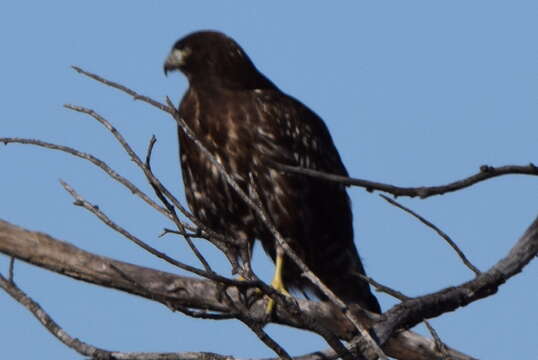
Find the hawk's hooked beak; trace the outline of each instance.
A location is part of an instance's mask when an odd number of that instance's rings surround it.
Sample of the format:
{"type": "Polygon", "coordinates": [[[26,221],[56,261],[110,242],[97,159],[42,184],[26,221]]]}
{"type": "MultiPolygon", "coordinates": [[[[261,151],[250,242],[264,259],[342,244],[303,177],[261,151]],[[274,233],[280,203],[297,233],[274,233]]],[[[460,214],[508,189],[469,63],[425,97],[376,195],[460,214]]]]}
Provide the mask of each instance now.
{"type": "Polygon", "coordinates": [[[165,76],[172,71],[180,70],[185,63],[186,58],[190,53],[190,49],[173,49],[168,56],[164,64],[164,72],[165,76]]]}

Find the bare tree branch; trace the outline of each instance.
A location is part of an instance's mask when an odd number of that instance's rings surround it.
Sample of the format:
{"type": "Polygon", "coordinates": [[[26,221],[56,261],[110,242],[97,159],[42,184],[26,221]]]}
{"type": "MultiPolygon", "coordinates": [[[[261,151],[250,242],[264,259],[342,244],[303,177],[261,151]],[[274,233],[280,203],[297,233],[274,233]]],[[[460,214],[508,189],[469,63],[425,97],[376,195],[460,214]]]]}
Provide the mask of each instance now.
{"type": "Polygon", "coordinates": [[[8,273],[8,278],[11,283],[14,283],[14,271],[15,261],[15,257],[10,257],[8,273]]]}
{"type": "Polygon", "coordinates": [[[434,339],[437,348],[443,355],[441,359],[442,360],[446,360],[444,359],[450,360],[450,356],[449,356],[447,351],[447,347],[443,342],[439,336],[437,332],[427,320],[424,320],[423,322],[434,339]]]}
{"type": "Polygon", "coordinates": [[[106,350],[91,345],[71,336],[36,302],[26,294],[11,281],[7,279],[0,274],[0,288],[4,289],[10,296],[29,310],[46,329],[63,343],[80,354],[96,360],[235,360],[230,356],[226,356],[213,353],[203,352],[169,353],[150,353],[128,352],[119,352],[106,350]]]}
{"type": "Polygon", "coordinates": [[[466,266],[473,272],[478,276],[481,273],[479,269],[472,264],[467,258],[463,252],[451,238],[444,232],[432,223],[410,209],[395,201],[382,194],[380,195],[384,200],[410,214],[416,218],[428,227],[432,229],[448,243],[458,255],[464,264],[466,266]]]}
{"type": "MultiPolygon", "coordinates": [[[[159,198],[164,205],[173,216],[175,220],[176,225],[179,229],[182,235],[195,255],[204,267],[207,272],[213,272],[211,267],[205,258],[191,240],[191,236],[187,232],[185,228],[182,223],[177,216],[174,206],[170,203],[162,193],[157,185],[150,182],[151,185],[155,193],[159,198]]],[[[151,158],[153,149],[156,142],[156,137],[153,135],[150,140],[148,147],[145,164],[146,167],[151,174],[153,173],[151,166],[151,158]]]]}
{"type": "Polygon", "coordinates": [[[110,352],[87,344],[77,339],[72,337],[63,330],[41,307],[41,306],[30,298],[11,281],[10,281],[0,274],[0,288],[4,289],[10,296],[20,303],[32,313],[45,328],[63,343],[83,355],[91,357],[95,359],[106,359],[110,358],[110,352]]]}
{"type": "Polygon", "coordinates": [[[103,78],[95,74],[86,71],[76,66],[71,66],[75,71],[93,79],[106,85],[117,89],[130,95],[136,100],[140,100],[149,104],[163,111],[173,114],[175,110],[163,104],[148,97],[141,95],[130,89],[122,85],[112,81],[103,78]]]}
{"type": "Polygon", "coordinates": [[[538,167],[531,163],[526,166],[510,165],[498,167],[494,167],[486,165],[482,165],[479,172],[466,178],[444,185],[439,186],[407,187],[400,187],[383,183],[331,174],[309,169],[291,166],[279,163],[272,163],[271,165],[280,170],[302,174],[331,181],[365,188],[369,192],[376,190],[389,193],[395,196],[418,197],[423,199],[437,195],[441,195],[463,189],[492,178],[507,175],[538,175],[538,167]]]}
{"type": "MultiPolygon", "coordinates": [[[[0,142],[2,142],[6,145],[14,143],[22,144],[33,145],[53,150],[61,151],[88,161],[104,171],[109,176],[124,186],[154,209],[171,220],[171,216],[167,211],[156,203],[146,194],[126,178],[120,175],[103,161],[92,155],[67,146],[59,145],[39,140],[22,138],[0,138],[0,142]]],[[[187,226],[191,230],[196,230],[189,226],[187,226]]]]}
{"type": "Polygon", "coordinates": [[[179,231],[168,228],[164,228],[162,232],[159,236],[159,237],[163,237],[168,234],[174,234],[184,236],[188,236],[191,238],[201,238],[205,239],[206,238],[202,235],[201,231],[197,232],[187,232],[179,231]]]}
{"type": "Polygon", "coordinates": [[[391,288],[385,285],[381,284],[370,277],[366,275],[362,274],[360,274],[361,279],[362,278],[373,286],[376,290],[377,291],[385,293],[397,299],[401,300],[405,300],[410,299],[410,297],[405,295],[401,292],[391,288]]]}
{"type": "MultiPolygon", "coordinates": [[[[242,321],[255,333],[258,338],[278,355],[280,360],[281,359],[291,360],[291,356],[273,339],[264,331],[262,326],[258,323],[253,322],[246,320],[242,321]]],[[[350,360],[352,359],[347,359],[350,360]]]]}

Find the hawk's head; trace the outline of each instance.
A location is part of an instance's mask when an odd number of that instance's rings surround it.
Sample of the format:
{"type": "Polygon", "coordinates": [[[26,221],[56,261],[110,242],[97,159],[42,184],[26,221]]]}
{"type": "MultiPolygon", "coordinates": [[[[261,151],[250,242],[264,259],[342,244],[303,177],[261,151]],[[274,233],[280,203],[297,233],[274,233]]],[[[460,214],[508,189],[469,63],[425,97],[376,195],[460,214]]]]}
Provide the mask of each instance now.
{"type": "Polygon", "coordinates": [[[191,84],[199,84],[214,85],[229,88],[266,88],[275,86],[259,72],[245,52],[234,40],[222,33],[214,31],[198,31],[190,34],[176,42],[166,60],[164,66],[165,74],[172,71],[179,70],[185,74],[191,84]]]}

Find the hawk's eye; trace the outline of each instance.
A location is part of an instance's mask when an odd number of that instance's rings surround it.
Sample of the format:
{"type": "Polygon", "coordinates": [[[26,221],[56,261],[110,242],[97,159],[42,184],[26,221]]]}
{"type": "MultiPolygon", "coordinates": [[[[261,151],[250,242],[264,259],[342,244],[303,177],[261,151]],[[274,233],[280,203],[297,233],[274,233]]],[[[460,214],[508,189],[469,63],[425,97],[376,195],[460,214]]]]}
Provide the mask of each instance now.
{"type": "Polygon", "coordinates": [[[180,65],[184,65],[187,59],[192,52],[190,48],[189,47],[186,47],[178,49],[173,49],[170,55],[172,57],[172,61],[176,64],[182,66],[180,65]]]}
{"type": "Polygon", "coordinates": [[[190,47],[185,47],[183,48],[173,48],[167,58],[165,62],[164,67],[165,73],[179,69],[181,69],[186,63],[187,59],[191,53],[190,47]]]}

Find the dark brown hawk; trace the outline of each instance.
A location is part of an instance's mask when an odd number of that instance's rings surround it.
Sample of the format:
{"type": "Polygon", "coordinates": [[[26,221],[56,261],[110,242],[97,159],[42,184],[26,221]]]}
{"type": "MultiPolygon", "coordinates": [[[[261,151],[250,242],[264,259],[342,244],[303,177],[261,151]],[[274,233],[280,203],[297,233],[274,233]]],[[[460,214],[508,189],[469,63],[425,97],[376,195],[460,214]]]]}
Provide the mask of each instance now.
{"type": "MultiPolygon", "coordinates": [[[[240,46],[232,39],[221,33],[212,31],[201,31],[190,34],[175,43],[164,65],[165,72],[179,70],[185,74],[190,85],[179,106],[179,113],[197,137],[247,194],[257,194],[258,200],[278,230],[311,270],[338,296],[347,303],[355,303],[371,311],[380,312],[380,308],[367,283],[359,277],[364,271],[354,243],[350,200],[343,185],[303,175],[280,171],[271,166],[274,162],[342,175],[347,173],[324,122],[312,111],[297,100],[281,91],[258,70],[240,46]]],[[[285,287],[314,293],[318,298],[325,299],[321,292],[302,276],[300,270],[291,259],[285,257],[267,228],[253,213],[251,209],[228,184],[218,169],[179,128],[180,157],[187,200],[195,216],[206,226],[217,232],[252,245],[255,239],[260,240],[264,249],[277,264],[273,284],[278,287],[282,282],[285,287]]],[[[242,258],[243,263],[251,260],[242,258]]]]}

